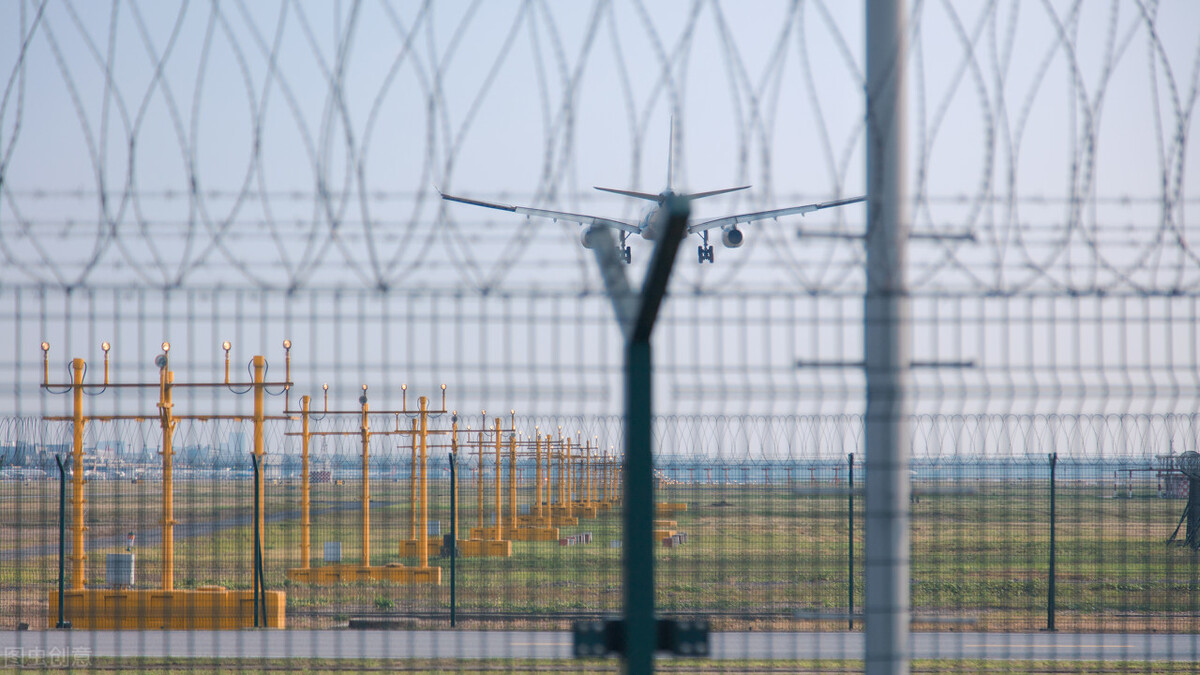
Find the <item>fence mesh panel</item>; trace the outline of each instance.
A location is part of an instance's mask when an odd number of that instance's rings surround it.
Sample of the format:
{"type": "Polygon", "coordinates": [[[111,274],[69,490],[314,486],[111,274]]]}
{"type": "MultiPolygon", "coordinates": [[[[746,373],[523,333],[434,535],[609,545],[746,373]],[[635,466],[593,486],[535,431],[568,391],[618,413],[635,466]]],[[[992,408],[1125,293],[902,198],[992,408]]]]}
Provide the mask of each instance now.
{"type": "MultiPolygon", "coordinates": [[[[473,208],[439,199],[439,189],[481,200],[637,221],[640,204],[591,187],[644,191],[755,187],[692,202],[692,222],[860,195],[866,191],[866,34],[862,3],[539,3],[147,4],[17,1],[0,10],[0,336],[0,505],[0,640],[7,670],[619,671],[617,659],[574,659],[572,627],[623,613],[623,340],[599,271],[576,223],[473,208]],[[75,461],[73,377],[83,380],[81,458],[75,461]],[[261,447],[262,539],[256,546],[255,449],[261,447]],[[166,354],[174,380],[166,403],[155,357],[166,354]],[[67,630],[58,630],[60,566],[67,630]]],[[[912,662],[914,672],[1195,672],[1200,662],[1200,334],[1200,276],[1188,216],[1200,197],[1192,135],[1200,84],[1199,14],[1189,1],[909,3],[906,55],[911,210],[908,292],[912,662]]],[[[658,659],[659,670],[685,672],[856,672],[864,668],[866,424],[865,206],[853,205],[741,225],[747,244],[704,255],[729,229],[685,241],[653,339],[654,483],[655,606],[662,618],[708,622],[710,654],[658,659]]],[[[640,280],[654,245],[630,235],[631,277],[640,280]]]]}

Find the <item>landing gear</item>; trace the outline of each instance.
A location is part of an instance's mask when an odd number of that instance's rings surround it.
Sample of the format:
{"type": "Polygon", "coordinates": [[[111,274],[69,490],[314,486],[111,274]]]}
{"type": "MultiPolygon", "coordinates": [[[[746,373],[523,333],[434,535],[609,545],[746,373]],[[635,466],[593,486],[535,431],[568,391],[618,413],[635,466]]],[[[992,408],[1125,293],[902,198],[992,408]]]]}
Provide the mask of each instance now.
{"type": "Polygon", "coordinates": [[[620,237],[620,252],[626,264],[631,264],[631,248],[626,244],[627,232],[621,230],[620,237]]]}
{"type": "Polygon", "coordinates": [[[698,253],[699,263],[701,264],[708,260],[709,264],[714,262],[714,250],[712,246],[708,244],[708,232],[706,231],[702,233],[703,241],[703,245],[698,247],[698,253]]]}

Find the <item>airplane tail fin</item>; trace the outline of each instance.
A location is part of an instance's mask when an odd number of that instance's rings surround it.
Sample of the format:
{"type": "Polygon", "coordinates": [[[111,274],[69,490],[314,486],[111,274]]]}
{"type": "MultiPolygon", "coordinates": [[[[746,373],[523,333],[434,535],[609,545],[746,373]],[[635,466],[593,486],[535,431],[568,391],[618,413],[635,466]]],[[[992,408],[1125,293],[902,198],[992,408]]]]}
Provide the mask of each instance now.
{"type": "Polygon", "coordinates": [[[675,125],[673,114],[670,119],[669,143],[668,152],[667,191],[673,191],[674,186],[673,181],[674,151],[675,125]]]}

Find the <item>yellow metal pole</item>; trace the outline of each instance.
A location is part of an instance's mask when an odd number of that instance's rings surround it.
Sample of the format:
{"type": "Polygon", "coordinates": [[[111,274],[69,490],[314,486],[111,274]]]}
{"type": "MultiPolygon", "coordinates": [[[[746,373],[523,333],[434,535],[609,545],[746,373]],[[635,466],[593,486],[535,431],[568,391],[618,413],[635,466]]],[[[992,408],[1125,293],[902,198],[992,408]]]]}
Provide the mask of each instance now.
{"type": "Polygon", "coordinates": [[[573,509],[574,493],[573,478],[571,468],[571,440],[568,435],[565,445],[566,483],[566,515],[568,518],[573,516],[573,509]]]}
{"type": "Polygon", "coordinates": [[[543,479],[541,461],[542,457],[541,448],[541,437],[539,433],[535,437],[536,459],[536,487],[535,491],[536,503],[536,507],[535,514],[539,523],[543,517],[542,492],[542,485],[543,479]]]}
{"type": "Polygon", "coordinates": [[[483,451],[484,445],[483,432],[486,427],[486,418],[485,416],[478,437],[477,489],[477,512],[478,526],[481,531],[486,527],[484,520],[483,471],[483,451]]]}
{"type": "Polygon", "coordinates": [[[502,497],[501,474],[501,437],[502,431],[501,422],[501,418],[496,417],[494,422],[495,426],[495,465],[496,469],[495,482],[495,517],[496,539],[503,539],[502,532],[502,507],[501,503],[502,497]]]}
{"type": "MultiPolygon", "coordinates": [[[[254,526],[258,532],[259,542],[263,541],[265,517],[264,501],[265,467],[263,463],[264,449],[264,421],[265,417],[264,406],[266,357],[256,355],[252,358],[254,402],[253,444],[253,451],[261,471],[264,471],[263,479],[259,481],[254,497],[258,508],[258,518],[254,526]]],[[[261,588],[261,582],[258,578],[258,565],[251,565],[254,569],[253,576],[255,586],[261,588]]]]}
{"type": "Polygon", "coordinates": [[[605,493],[606,499],[610,504],[615,502],[615,485],[614,481],[615,469],[615,457],[607,452],[605,456],[606,464],[606,484],[605,493]]]}
{"type": "Polygon", "coordinates": [[[510,431],[509,444],[509,473],[508,477],[509,499],[508,507],[509,513],[509,528],[515,528],[517,520],[516,517],[517,508],[516,501],[516,436],[515,432],[510,431]]]}
{"type": "Polygon", "coordinates": [[[611,495],[609,489],[609,453],[605,451],[601,460],[601,466],[600,487],[603,501],[607,503],[611,502],[611,495]]]}
{"type": "Polygon", "coordinates": [[[362,554],[361,561],[362,567],[370,567],[370,494],[369,471],[369,441],[370,437],[368,415],[369,406],[366,400],[365,384],[362,399],[361,428],[362,458],[361,499],[362,505],[362,521],[361,544],[362,554]]]}
{"type": "Polygon", "coordinates": [[[75,591],[85,588],[85,567],[86,556],[84,548],[84,502],[83,487],[84,483],[83,444],[85,420],[83,414],[83,379],[85,367],[85,360],[76,358],[72,360],[73,382],[73,432],[72,495],[73,517],[72,527],[73,541],[73,550],[71,558],[73,562],[72,587],[75,591]]]}
{"type": "Polygon", "coordinates": [[[586,445],[585,458],[585,498],[589,508],[593,501],[592,465],[590,440],[586,445]]]}
{"type": "Polygon", "coordinates": [[[418,543],[419,551],[419,568],[428,568],[428,547],[427,543],[428,531],[428,512],[426,467],[428,422],[427,407],[427,397],[421,395],[419,399],[420,419],[420,518],[418,543]]]}
{"type": "Polygon", "coordinates": [[[556,449],[556,454],[558,467],[557,484],[557,506],[561,509],[563,506],[565,498],[565,483],[564,460],[561,434],[556,449]]]}
{"type": "Polygon", "coordinates": [[[302,485],[301,504],[302,508],[301,519],[301,566],[304,570],[309,568],[311,555],[310,546],[311,525],[310,516],[310,477],[309,458],[310,440],[309,415],[310,397],[306,395],[301,398],[302,418],[302,485]]]}
{"type": "Polygon", "coordinates": [[[417,456],[419,440],[417,436],[418,428],[418,420],[414,417],[411,422],[412,429],[411,440],[410,483],[410,540],[416,541],[418,537],[417,532],[417,456]]]}
{"type": "Polygon", "coordinates": [[[160,419],[162,431],[162,462],[163,472],[162,495],[163,501],[162,532],[163,551],[162,572],[162,590],[167,591],[173,590],[174,546],[173,535],[173,433],[174,427],[172,393],[173,374],[165,363],[160,372],[160,419]]]}

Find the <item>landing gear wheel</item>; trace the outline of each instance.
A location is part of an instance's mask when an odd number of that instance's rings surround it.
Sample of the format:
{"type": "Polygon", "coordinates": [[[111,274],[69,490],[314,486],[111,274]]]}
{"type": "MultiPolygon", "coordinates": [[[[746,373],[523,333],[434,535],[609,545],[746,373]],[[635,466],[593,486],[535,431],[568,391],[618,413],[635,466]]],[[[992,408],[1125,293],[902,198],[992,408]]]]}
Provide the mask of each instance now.
{"type": "Polygon", "coordinates": [[[698,253],[699,263],[703,264],[706,260],[712,264],[714,260],[713,255],[713,247],[709,245],[709,239],[708,232],[706,229],[702,234],[703,244],[698,247],[698,253]]]}
{"type": "Polygon", "coordinates": [[[628,246],[623,246],[623,259],[626,264],[631,264],[631,248],[628,246]]]}

